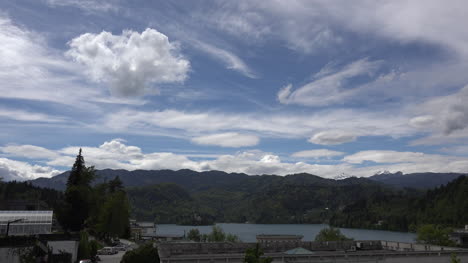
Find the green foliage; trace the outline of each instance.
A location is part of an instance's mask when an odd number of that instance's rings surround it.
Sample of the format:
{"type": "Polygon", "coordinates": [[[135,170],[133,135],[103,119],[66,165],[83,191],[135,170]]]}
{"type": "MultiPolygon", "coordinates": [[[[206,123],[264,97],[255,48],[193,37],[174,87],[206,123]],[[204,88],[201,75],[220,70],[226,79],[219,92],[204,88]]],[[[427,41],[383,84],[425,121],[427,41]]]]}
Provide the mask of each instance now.
{"type": "Polygon", "coordinates": [[[127,251],[124,255],[121,260],[121,263],[159,263],[159,257],[158,253],[157,248],[154,247],[152,243],[149,243],[142,245],[138,248],[133,250],[127,251]]]}
{"type": "Polygon", "coordinates": [[[103,247],[95,240],[91,240],[90,242],[89,240],[89,245],[91,258],[95,257],[97,255],[97,251],[103,247]]]}
{"type": "Polygon", "coordinates": [[[468,183],[468,176],[462,176],[457,179],[444,186],[430,190],[425,193],[409,189],[397,191],[391,191],[387,190],[371,195],[368,199],[363,198],[353,202],[342,209],[334,212],[330,220],[330,224],[342,227],[368,228],[388,230],[409,231],[415,231],[418,225],[429,224],[436,224],[455,227],[463,226],[468,220],[468,183]]]}
{"type": "Polygon", "coordinates": [[[451,256],[451,261],[449,262],[454,263],[461,263],[461,260],[456,254],[452,253],[451,256]]]}
{"type": "Polygon", "coordinates": [[[319,242],[334,241],[345,241],[352,240],[352,239],[347,237],[343,234],[341,232],[338,228],[328,227],[330,228],[325,228],[320,231],[315,238],[315,241],[319,242]]]}
{"type": "Polygon", "coordinates": [[[240,242],[239,238],[235,235],[230,233],[226,234],[221,227],[217,226],[213,226],[211,233],[201,235],[198,229],[191,229],[188,233],[187,238],[190,240],[197,242],[240,242]]]}
{"type": "Polygon", "coordinates": [[[270,263],[274,260],[270,257],[266,257],[262,258],[263,254],[264,255],[263,251],[260,247],[258,243],[257,243],[255,247],[256,248],[250,248],[246,250],[246,253],[244,258],[244,262],[247,263],[270,263]]]}
{"type": "Polygon", "coordinates": [[[187,237],[188,239],[196,242],[200,242],[201,240],[201,235],[199,230],[197,229],[192,229],[188,232],[187,237]]]}
{"type": "Polygon", "coordinates": [[[0,201],[13,200],[29,200],[33,203],[42,201],[46,203],[49,207],[54,209],[60,205],[60,201],[63,200],[63,193],[53,189],[43,188],[37,187],[28,182],[20,182],[12,181],[10,182],[0,182],[0,201]]]}
{"type": "Polygon", "coordinates": [[[40,248],[37,244],[36,244],[31,247],[26,247],[14,248],[12,253],[18,255],[20,263],[36,263],[39,258],[43,259],[46,257],[47,253],[40,248]]]}
{"type": "Polygon", "coordinates": [[[237,235],[232,234],[228,233],[227,235],[226,233],[225,241],[230,242],[237,243],[235,242],[240,242],[240,241],[237,235]]]}
{"type": "Polygon", "coordinates": [[[217,226],[213,226],[212,231],[208,236],[207,239],[208,242],[222,242],[226,240],[226,235],[221,227],[217,226]]]}
{"type": "Polygon", "coordinates": [[[425,224],[420,226],[417,231],[417,241],[423,243],[436,245],[447,246],[455,246],[454,241],[450,240],[449,235],[452,231],[452,229],[450,228],[445,228],[438,225],[429,224],[425,224]]]}
{"type": "Polygon", "coordinates": [[[80,233],[80,237],[78,249],[78,258],[79,260],[84,259],[90,259],[92,255],[92,249],[89,241],[89,237],[87,232],[85,231],[81,231],[80,233]]]}
{"type": "Polygon", "coordinates": [[[105,233],[109,237],[123,237],[128,234],[129,224],[129,206],[125,191],[116,191],[118,192],[111,193],[107,196],[106,200],[103,204],[100,215],[97,225],[97,231],[100,233],[105,233]]]}

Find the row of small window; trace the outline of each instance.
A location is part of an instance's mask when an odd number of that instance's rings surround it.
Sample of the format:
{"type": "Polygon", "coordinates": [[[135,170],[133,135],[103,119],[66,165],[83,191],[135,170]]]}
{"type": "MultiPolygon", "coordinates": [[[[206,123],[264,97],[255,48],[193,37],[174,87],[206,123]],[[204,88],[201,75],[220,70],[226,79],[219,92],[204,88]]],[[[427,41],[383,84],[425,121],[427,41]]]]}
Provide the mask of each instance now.
{"type": "Polygon", "coordinates": [[[17,216],[0,216],[0,223],[6,223],[10,221],[19,220],[17,219],[22,219],[22,222],[52,222],[52,216],[39,216],[33,215],[35,216],[28,215],[30,216],[25,216],[21,217],[17,216]]]}

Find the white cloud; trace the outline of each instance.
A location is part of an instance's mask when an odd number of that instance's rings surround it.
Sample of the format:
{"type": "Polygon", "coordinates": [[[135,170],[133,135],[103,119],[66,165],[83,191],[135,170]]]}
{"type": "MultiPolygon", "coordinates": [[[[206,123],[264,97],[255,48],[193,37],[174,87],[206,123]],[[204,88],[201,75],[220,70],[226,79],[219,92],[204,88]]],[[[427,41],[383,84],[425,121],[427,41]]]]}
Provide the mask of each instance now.
{"type": "Polygon", "coordinates": [[[468,138],[468,105],[466,102],[468,99],[468,86],[465,87],[450,95],[431,98],[420,104],[410,107],[411,111],[419,115],[421,115],[410,120],[411,125],[422,126],[427,131],[432,133],[429,136],[415,140],[411,143],[414,145],[423,144],[439,144],[459,141],[468,138]]]}
{"type": "Polygon", "coordinates": [[[420,152],[403,152],[384,150],[371,150],[367,151],[363,151],[343,157],[343,161],[351,164],[356,165],[366,162],[371,162],[372,164],[361,167],[355,166],[352,170],[354,174],[360,174],[364,176],[368,176],[380,171],[389,170],[387,171],[394,172],[401,171],[405,173],[430,172],[451,172],[466,173],[466,169],[468,169],[468,159],[461,157],[447,155],[427,154],[420,152]]]}
{"type": "Polygon", "coordinates": [[[28,163],[9,159],[5,158],[0,158],[0,175],[5,181],[16,180],[22,181],[25,180],[29,180],[41,177],[52,177],[62,172],[60,171],[48,166],[32,165],[28,163]]]}
{"type": "Polygon", "coordinates": [[[246,76],[250,78],[256,78],[257,76],[253,71],[243,60],[233,53],[228,51],[200,41],[193,40],[192,43],[194,43],[196,47],[212,56],[217,59],[225,63],[227,68],[232,70],[237,71],[246,76]]]}
{"type": "Polygon", "coordinates": [[[336,151],[325,149],[317,149],[315,150],[308,150],[296,152],[291,155],[292,157],[307,158],[311,158],[315,159],[322,158],[327,158],[339,156],[346,154],[343,152],[336,151]]]}
{"type": "Polygon", "coordinates": [[[204,10],[200,11],[200,17],[209,24],[218,28],[245,41],[249,41],[261,39],[267,41],[273,38],[279,39],[286,43],[289,48],[303,52],[313,52],[325,47],[333,47],[342,43],[346,43],[346,35],[342,32],[350,32],[369,36],[376,36],[405,43],[421,42],[438,45],[443,48],[456,51],[466,57],[468,53],[468,35],[465,29],[467,4],[464,0],[454,0],[449,4],[437,0],[413,1],[397,0],[383,3],[378,1],[359,0],[353,1],[304,0],[290,1],[245,1],[222,2],[222,8],[214,5],[215,10],[210,14],[204,10]]]}
{"type": "Polygon", "coordinates": [[[69,6],[79,8],[85,11],[90,12],[97,12],[116,11],[118,10],[117,1],[101,0],[46,0],[46,3],[50,6],[54,7],[61,6],[69,6]]]}
{"type": "Polygon", "coordinates": [[[224,2],[219,6],[214,5],[215,10],[208,15],[202,10],[198,16],[204,24],[217,28],[237,37],[242,41],[251,42],[281,41],[286,47],[299,52],[311,53],[321,49],[341,42],[341,37],[334,33],[330,25],[325,19],[321,19],[322,15],[318,6],[311,1],[306,2],[300,1],[236,1],[234,2],[224,2]]]}
{"type": "Polygon", "coordinates": [[[259,141],[258,137],[253,135],[241,134],[233,132],[223,133],[207,135],[198,137],[192,138],[192,142],[202,145],[215,145],[225,147],[244,147],[257,145],[259,141]]]}
{"type": "Polygon", "coordinates": [[[10,109],[0,108],[0,118],[5,118],[19,121],[30,122],[48,122],[50,123],[63,122],[67,119],[63,118],[49,115],[40,113],[30,112],[22,110],[10,109]]]}
{"type": "Polygon", "coordinates": [[[346,86],[349,80],[355,77],[365,75],[371,76],[379,67],[381,63],[380,61],[370,61],[367,59],[362,59],[347,65],[340,70],[321,76],[317,79],[293,91],[292,91],[292,85],[289,85],[281,89],[278,93],[278,100],[284,104],[297,104],[311,106],[322,106],[332,104],[344,104],[348,98],[355,94],[356,90],[346,86]]]}
{"type": "Polygon", "coordinates": [[[332,131],[324,131],[314,134],[309,140],[309,142],[316,144],[325,145],[335,145],[350,142],[355,141],[357,137],[354,133],[346,132],[347,131],[330,130],[332,131]]]}
{"type": "Polygon", "coordinates": [[[49,150],[45,148],[32,145],[6,145],[8,146],[0,147],[0,151],[7,154],[12,156],[23,157],[31,159],[50,159],[58,157],[58,154],[53,151],[49,150]]]}
{"type": "Polygon", "coordinates": [[[357,136],[376,135],[374,136],[384,135],[396,137],[414,134],[415,129],[409,126],[407,117],[396,114],[389,116],[385,113],[356,111],[352,110],[338,110],[318,111],[312,114],[290,114],[286,113],[276,114],[269,114],[247,113],[243,114],[206,112],[185,112],[176,110],[148,111],[123,110],[111,113],[96,125],[95,129],[102,130],[109,132],[144,134],[156,134],[183,138],[189,136],[202,136],[209,132],[239,132],[254,133],[258,136],[263,136],[287,138],[307,138],[312,134],[321,133],[317,141],[324,144],[329,144],[348,141],[352,141],[357,136]]]}
{"type": "Polygon", "coordinates": [[[73,39],[69,43],[70,49],[66,54],[73,59],[86,67],[88,74],[94,82],[104,82],[108,84],[112,93],[119,96],[127,96],[142,95],[153,88],[150,84],[156,84],[182,82],[186,79],[190,64],[179,52],[177,44],[169,42],[168,37],[152,28],[148,28],[141,33],[129,30],[122,31],[122,35],[115,35],[104,31],[99,34],[87,33],[73,39]]]}
{"type": "Polygon", "coordinates": [[[343,160],[349,163],[358,164],[362,163],[365,161],[371,161],[377,163],[393,163],[414,162],[422,162],[427,160],[432,155],[425,155],[424,153],[416,152],[403,152],[384,150],[377,151],[373,150],[369,150],[367,151],[363,151],[350,155],[346,156],[343,160]]]}
{"type": "Polygon", "coordinates": [[[290,96],[292,87],[292,84],[289,84],[285,86],[278,91],[277,96],[278,101],[283,104],[288,104],[289,102],[288,97],[290,96]]]}
{"type": "Polygon", "coordinates": [[[468,55],[468,35],[464,27],[466,20],[465,14],[468,7],[467,3],[462,0],[457,0],[453,1],[449,4],[435,0],[421,1],[407,1],[401,0],[382,3],[368,0],[350,2],[346,1],[342,1],[338,3],[326,1],[321,1],[326,13],[332,15],[335,20],[340,24],[351,30],[366,33],[371,33],[391,39],[395,39],[404,42],[416,42],[420,41],[433,44],[439,45],[456,51],[463,55],[468,55]]]}
{"type": "Polygon", "coordinates": [[[100,97],[100,91],[84,87],[77,82],[77,69],[73,64],[66,61],[60,56],[56,50],[49,49],[45,38],[40,34],[26,29],[14,24],[9,18],[0,14],[0,42],[3,46],[0,50],[0,97],[12,99],[22,99],[40,101],[49,101],[77,106],[84,105],[75,102],[80,101],[92,100],[90,98],[100,97]]]}
{"type": "MultiPolygon", "coordinates": [[[[358,176],[370,176],[380,171],[386,170],[394,172],[401,171],[405,173],[420,172],[465,172],[468,167],[468,162],[465,158],[447,155],[438,155],[415,152],[375,151],[364,151],[346,156],[338,164],[329,165],[301,162],[292,163],[282,161],[280,156],[275,154],[256,150],[246,151],[216,156],[196,156],[197,161],[192,160],[186,155],[167,152],[157,152],[145,153],[137,146],[126,145],[120,138],[105,142],[97,147],[81,147],[87,165],[93,165],[98,169],[106,169],[104,168],[135,170],[140,169],[150,170],[165,169],[191,169],[197,171],[218,170],[228,172],[246,173],[251,175],[268,174],[284,175],[298,173],[308,173],[331,178],[343,173],[358,176]],[[372,162],[372,165],[361,166],[365,162],[372,162]]],[[[0,175],[7,180],[25,180],[40,177],[49,177],[57,174],[61,171],[52,168],[56,166],[71,167],[80,147],[76,146],[53,151],[57,155],[39,153],[38,158],[50,158],[46,166],[34,165],[4,158],[0,158],[0,175]]],[[[314,152],[305,151],[297,155],[310,157],[315,156],[336,156],[344,154],[342,153],[322,149],[314,152]]]]}
{"type": "Polygon", "coordinates": [[[434,117],[430,115],[421,115],[423,116],[418,116],[413,118],[409,121],[411,125],[418,128],[422,128],[426,127],[430,125],[434,122],[434,117]]]}

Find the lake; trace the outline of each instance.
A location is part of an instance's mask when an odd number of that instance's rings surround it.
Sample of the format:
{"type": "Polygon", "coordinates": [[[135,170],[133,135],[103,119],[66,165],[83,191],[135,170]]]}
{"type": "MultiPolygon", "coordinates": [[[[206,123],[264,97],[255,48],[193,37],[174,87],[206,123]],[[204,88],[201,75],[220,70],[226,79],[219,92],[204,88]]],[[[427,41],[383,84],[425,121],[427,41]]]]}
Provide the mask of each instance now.
{"type": "MultiPolygon", "coordinates": [[[[328,227],[326,224],[247,224],[225,223],[219,223],[215,225],[222,227],[225,233],[229,233],[237,235],[242,242],[256,242],[256,235],[261,234],[295,234],[304,236],[303,241],[312,241],[321,229],[328,227]]],[[[358,229],[340,228],[341,232],[348,237],[354,238],[356,240],[382,240],[404,242],[414,242],[416,235],[412,233],[376,230],[358,229]]],[[[213,226],[185,226],[170,224],[157,224],[157,231],[158,235],[183,235],[193,228],[197,228],[203,234],[207,234],[211,232],[213,226]]]]}

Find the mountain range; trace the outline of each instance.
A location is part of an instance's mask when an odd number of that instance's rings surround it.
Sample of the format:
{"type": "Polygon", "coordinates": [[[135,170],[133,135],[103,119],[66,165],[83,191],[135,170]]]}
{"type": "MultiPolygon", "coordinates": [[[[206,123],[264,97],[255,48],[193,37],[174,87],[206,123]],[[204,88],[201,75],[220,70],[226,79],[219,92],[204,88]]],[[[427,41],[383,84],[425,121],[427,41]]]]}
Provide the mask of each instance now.
{"type": "MultiPolygon", "coordinates": [[[[208,189],[212,187],[249,184],[260,184],[267,181],[272,182],[314,184],[323,184],[328,185],[369,182],[369,180],[400,188],[430,189],[444,185],[462,175],[468,175],[459,173],[418,173],[404,174],[400,172],[393,173],[383,172],[367,178],[345,177],[341,177],[337,180],[323,178],[315,175],[304,173],[285,176],[265,175],[250,176],[242,173],[228,173],[220,171],[212,171],[198,172],[186,169],[176,171],[170,170],[137,170],[133,171],[121,170],[104,169],[96,171],[96,176],[95,183],[105,182],[119,176],[125,187],[131,187],[144,186],[165,183],[174,183],[190,191],[208,189]]],[[[51,178],[40,178],[30,181],[33,185],[41,187],[50,188],[64,191],[69,172],[66,172],[51,178]]]]}
{"type": "MultiPolygon", "coordinates": [[[[324,178],[306,173],[283,176],[267,175],[250,176],[242,173],[227,173],[219,171],[198,172],[190,170],[157,170],[153,171],[139,170],[133,171],[104,169],[96,171],[95,184],[108,181],[118,176],[125,186],[131,206],[132,217],[139,220],[192,225],[211,224],[215,222],[238,223],[248,222],[255,223],[328,223],[335,226],[407,231],[420,224],[431,223],[458,226],[468,219],[465,212],[468,207],[468,177],[463,174],[452,174],[421,173],[409,174],[383,172],[368,178],[350,177],[338,180],[324,178]]],[[[52,178],[41,178],[31,181],[32,185],[64,190],[69,173],[64,173],[52,178]]]]}

